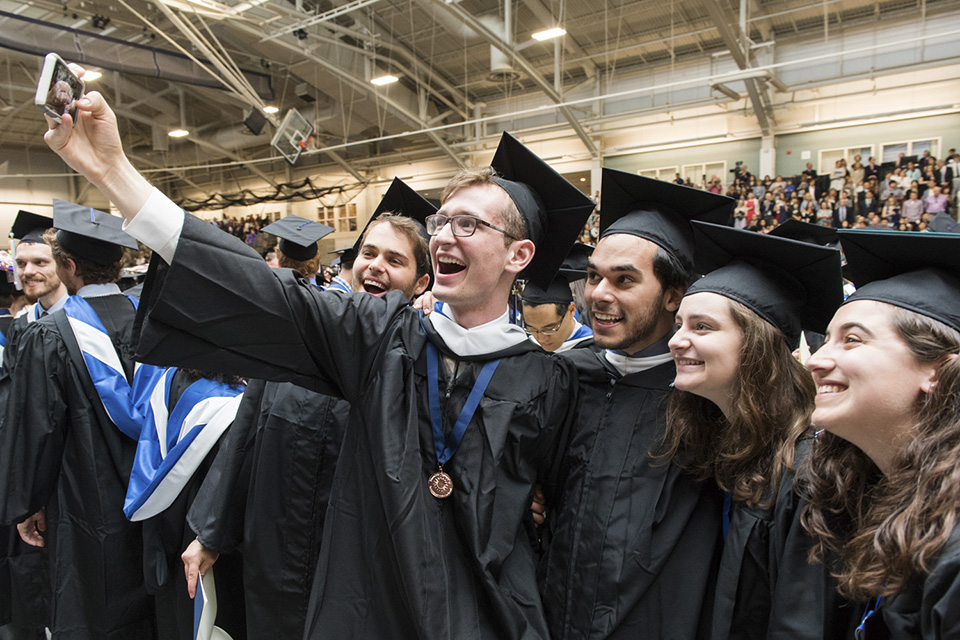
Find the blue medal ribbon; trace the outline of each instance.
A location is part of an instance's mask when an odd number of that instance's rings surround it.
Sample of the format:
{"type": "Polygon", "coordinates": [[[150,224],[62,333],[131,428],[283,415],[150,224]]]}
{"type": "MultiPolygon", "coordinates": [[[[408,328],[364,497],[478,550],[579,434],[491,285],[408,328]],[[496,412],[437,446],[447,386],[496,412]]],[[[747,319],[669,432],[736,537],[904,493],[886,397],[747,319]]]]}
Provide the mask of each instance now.
{"type": "Polygon", "coordinates": [[[435,347],[428,340],[427,351],[428,392],[432,428],[437,459],[440,468],[453,457],[459,447],[468,425],[474,414],[499,362],[495,360],[485,363],[451,432],[449,445],[444,435],[439,397],[439,354],[435,347]]]}

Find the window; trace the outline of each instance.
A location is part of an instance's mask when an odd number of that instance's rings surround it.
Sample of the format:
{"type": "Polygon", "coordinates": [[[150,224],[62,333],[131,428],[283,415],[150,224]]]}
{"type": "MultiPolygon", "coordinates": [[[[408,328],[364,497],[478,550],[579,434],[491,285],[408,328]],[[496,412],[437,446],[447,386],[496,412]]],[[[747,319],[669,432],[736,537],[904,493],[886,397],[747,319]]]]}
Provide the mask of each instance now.
{"type": "Polygon", "coordinates": [[[333,207],[321,206],[317,208],[317,220],[322,224],[335,228],[335,208],[333,207]]]}
{"type": "Polygon", "coordinates": [[[860,155],[862,164],[866,165],[870,156],[874,154],[874,149],[873,145],[858,145],[844,148],[826,149],[819,151],[819,158],[818,173],[822,175],[830,173],[834,168],[837,161],[841,159],[845,160],[848,169],[852,166],[855,156],[860,155]]]}
{"type": "Polygon", "coordinates": [[[331,207],[322,206],[317,208],[317,218],[318,222],[334,228],[336,232],[356,232],[358,228],[357,222],[356,203],[348,203],[344,205],[338,205],[331,207]]]}
{"type": "Polygon", "coordinates": [[[938,138],[919,140],[890,142],[881,144],[881,157],[880,162],[898,162],[900,152],[909,157],[915,156],[920,157],[924,151],[929,151],[930,155],[934,157],[939,157],[942,138],[938,138]]]}
{"type": "Polygon", "coordinates": [[[670,181],[674,180],[676,175],[679,171],[679,169],[676,165],[671,167],[666,167],[638,170],[636,174],[647,177],[670,181]]]}
{"type": "Polygon", "coordinates": [[[727,178],[727,165],[726,161],[709,162],[697,164],[683,165],[681,176],[685,179],[689,179],[693,185],[700,187],[704,187],[704,185],[715,178],[720,180],[722,185],[730,181],[727,178]]]}

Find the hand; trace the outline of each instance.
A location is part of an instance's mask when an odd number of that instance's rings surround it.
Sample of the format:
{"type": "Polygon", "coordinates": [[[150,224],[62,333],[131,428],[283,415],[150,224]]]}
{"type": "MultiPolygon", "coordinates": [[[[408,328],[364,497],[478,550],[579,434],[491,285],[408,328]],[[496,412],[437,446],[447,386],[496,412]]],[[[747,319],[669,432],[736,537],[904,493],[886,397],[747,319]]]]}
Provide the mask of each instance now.
{"type": "MultiPolygon", "coordinates": [[[[88,179],[109,199],[115,204],[124,216],[131,217],[138,211],[146,200],[151,190],[149,183],[137,172],[124,154],[119,134],[116,116],[99,92],[91,91],[77,101],[76,123],[69,114],[62,115],[60,124],[45,115],[49,129],[43,136],[48,146],[64,160],[68,166],[88,179]]],[[[75,64],[69,67],[82,77],[84,70],[75,64]]]]}
{"type": "Polygon", "coordinates": [[[422,295],[414,300],[413,304],[413,308],[419,311],[422,311],[425,316],[428,315],[434,311],[436,300],[431,291],[425,291],[422,295]]]}
{"type": "Polygon", "coordinates": [[[531,506],[531,510],[534,522],[538,526],[542,526],[545,521],[546,509],[546,500],[541,486],[536,484],[531,506]]]}
{"type": "Polygon", "coordinates": [[[41,510],[28,518],[23,522],[17,525],[18,532],[23,541],[35,547],[43,547],[45,543],[42,533],[46,531],[45,514],[43,508],[41,510]]]}
{"type": "Polygon", "coordinates": [[[191,599],[195,598],[197,587],[197,581],[204,575],[206,571],[212,567],[219,557],[219,552],[205,547],[196,539],[188,545],[188,548],[180,555],[184,565],[184,569],[187,583],[188,592],[191,599]]]}

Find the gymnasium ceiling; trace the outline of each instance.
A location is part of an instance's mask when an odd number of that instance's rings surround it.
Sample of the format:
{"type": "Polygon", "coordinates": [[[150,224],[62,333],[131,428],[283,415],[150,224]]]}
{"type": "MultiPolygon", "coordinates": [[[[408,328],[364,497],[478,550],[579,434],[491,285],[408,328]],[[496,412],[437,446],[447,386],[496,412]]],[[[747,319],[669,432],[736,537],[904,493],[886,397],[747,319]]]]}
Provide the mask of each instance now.
{"type": "MultiPolygon", "coordinates": [[[[856,25],[892,25],[954,9],[953,0],[743,0],[656,0],[465,0],[85,0],[0,1],[0,149],[4,154],[42,152],[44,123],[32,101],[44,51],[52,50],[104,73],[87,87],[104,93],[118,113],[125,146],[140,169],[175,168],[156,179],[172,188],[210,189],[218,181],[255,177],[278,183],[292,176],[269,143],[276,123],[292,107],[315,123],[315,137],[297,169],[336,170],[362,181],[383,164],[434,159],[468,165],[471,146],[496,138],[484,123],[495,109],[548,107],[590,153],[597,154],[597,132],[585,123],[596,114],[597,104],[566,105],[569,95],[608,95],[617,91],[619,80],[671,65],[729,55],[740,69],[749,69],[766,47],[821,39],[856,25]],[[281,109],[257,137],[242,123],[249,111],[267,106],[281,109]],[[530,34],[559,24],[567,35],[539,43],[530,34]],[[379,87],[369,81],[386,73],[398,77],[397,83],[379,87]],[[183,126],[191,132],[186,138],[170,139],[166,131],[183,126]]],[[[771,92],[787,90],[774,73],[742,80],[744,103],[765,129],[771,92]]],[[[719,103],[733,99],[721,86],[708,94],[719,103]]]]}

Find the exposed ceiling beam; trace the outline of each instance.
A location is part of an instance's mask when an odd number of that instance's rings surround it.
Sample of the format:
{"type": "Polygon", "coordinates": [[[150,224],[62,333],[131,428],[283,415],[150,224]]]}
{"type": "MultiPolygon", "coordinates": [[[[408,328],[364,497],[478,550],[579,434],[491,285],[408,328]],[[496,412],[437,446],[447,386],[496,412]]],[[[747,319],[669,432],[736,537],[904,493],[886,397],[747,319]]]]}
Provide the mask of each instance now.
{"type": "Polygon", "coordinates": [[[366,178],[361,174],[348,162],[340,155],[333,151],[326,151],[327,155],[337,164],[352,176],[359,182],[363,183],[367,182],[366,178]]]}
{"type": "MultiPolygon", "coordinates": [[[[748,41],[738,26],[732,26],[726,17],[730,12],[717,0],[701,0],[701,4],[711,17],[725,45],[729,50],[733,59],[741,70],[747,70],[752,67],[748,55],[744,50],[749,51],[749,45],[743,47],[748,41]]],[[[770,135],[774,124],[771,110],[762,95],[763,87],[758,79],[748,78],[743,81],[759,125],[764,135],[770,135]]]]}
{"type": "MultiPolygon", "coordinates": [[[[575,57],[582,60],[581,64],[585,74],[588,78],[592,79],[596,78],[598,70],[597,66],[578,42],[574,36],[568,32],[563,38],[563,45],[566,51],[570,52],[575,57]]],[[[542,21],[545,27],[551,26],[551,22],[556,20],[552,13],[541,0],[524,0],[525,5],[538,19],[542,21]]]]}
{"type": "MultiPolygon", "coordinates": [[[[362,93],[380,101],[389,106],[394,114],[418,129],[427,129],[428,125],[415,114],[410,111],[403,105],[383,94],[376,92],[374,86],[364,79],[356,76],[330,61],[305,50],[302,47],[281,38],[272,41],[274,45],[281,46],[306,58],[344,80],[343,81],[362,93]]],[[[466,166],[465,162],[447,142],[436,131],[426,131],[425,134],[448,156],[462,169],[466,166]]],[[[237,28],[247,32],[251,35],[259,35],[259,30],[246,24],[236,23],[237,28]]]]}
{"type": "MultiPolygon", "coordinates": [[[[554,103],[561,105],[564,101],[560,94],[532,64],[516,51],[513,45],[505,41],[501,35],[495,32],[459,6],[455,4],[448,4],[443,0],[431,0],[432,4],[451,14],[508,56],[516,66],[520,68],[554,103]]],[[[599,157],[599,150],[585,129],[579,122],[576,114],[568,106],[559,106],[558,110],[567,120],[593,158],[599,157]]]]}

